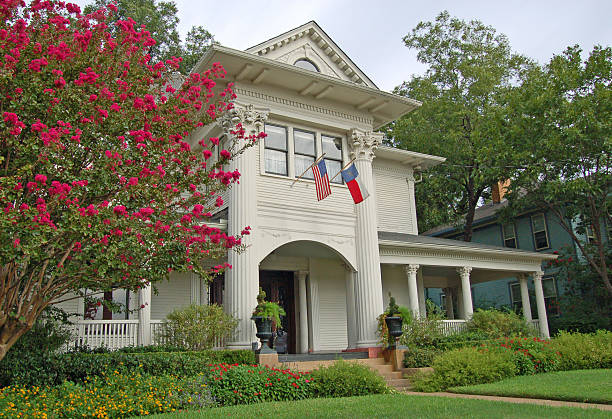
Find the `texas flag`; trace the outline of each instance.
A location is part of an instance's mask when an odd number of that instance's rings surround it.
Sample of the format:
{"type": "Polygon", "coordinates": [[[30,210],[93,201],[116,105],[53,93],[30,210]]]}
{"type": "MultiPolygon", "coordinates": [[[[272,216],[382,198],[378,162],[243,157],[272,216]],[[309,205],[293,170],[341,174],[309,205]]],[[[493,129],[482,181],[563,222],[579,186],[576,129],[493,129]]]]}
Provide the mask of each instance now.
{"type": "Polygon", "coordinates": [[[342,171],[341,174],[344,181],[348,187],[355,204],[359,203],[366,199],[369,195],[369,194],[362,183],[358,177],[359,174],[353,162],[350,167],[342,171]]]}

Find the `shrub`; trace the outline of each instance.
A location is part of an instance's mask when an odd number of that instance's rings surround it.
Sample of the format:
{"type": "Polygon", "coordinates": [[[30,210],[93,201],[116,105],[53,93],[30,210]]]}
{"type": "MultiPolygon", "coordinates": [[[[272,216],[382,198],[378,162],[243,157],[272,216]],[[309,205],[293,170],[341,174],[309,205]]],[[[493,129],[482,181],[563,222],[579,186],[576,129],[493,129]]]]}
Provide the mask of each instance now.
{"type": "Polygon", "coordinates": [[[496,338],[512,336],[535,336],[535,330],[521,317],[517,314],[511,311],[504,312],[494,309],[485,310],[479,309],[474,312],[472,317],[467,323],[467,327],[468,331],[480,332],[491,338],[496,338]]]}
{"type": "Polygon", "coordinates": [[[27,370],[19,366],[10,374],[6,374],[1,385],[58,385],[67,380],[79,383],[84,382],[87,377],[101,376],[106,373],[117,371],[121,372],[138,371],[142,373],[157,376],[172,374],[183,376],[194,376],[207,369],[209,364],[218,363],[251,363],[255,361],[253,352],[246,350],[209,350],[205,351],[129,353],[115,352],[98,354],[76,353],[57,354],[47,358],[47,363],[36,369],[27,370]]]}
{"type": "Polygon", "coordinates": [[[199,350],[210,349],[214,347],[215,343],[232,335],[236,328],[238,323],[236,319],[224,312],[221,306],[215,304],[209,305],[204,305],[192,304],[184,308],[177,309],[167,315],[167,320],[163,327],[162,338],[165,343],[172,346],[183,348],[186,350],[199,350]]]}
{"type": "Polygon", "coordinates": [[[292,372],[288,370],[282,370],[266,366],[227,364],[216,364],[208,367],[205,373],[211,394],[217,405],[221,406],[252,403],[267,401],[283,401],[304,399],[312,396],[312,383],[308,373],[292,372]]]}
{"type": "Polygon", "coordinates": [[[433,347],[429,347],[409,346],[405,351],[404,359],[403,363],[405,368],[417,368],[428,367],[432,365],[434,358],[442,352],[442,351],[433,347]]]}
{"type": "Polygon", "coordinates": [[[557,351],[560,355],[560,362],[559,369],[564,370],[607,368],[612,368],[612,332],[608,331],[600,330],[595,333],[589,334],[562,332],[552,340],[550,346],[552,350],[557,351]]]}
{"type": "Polygon", "coordinates": [[[519,375],[549,372],[558,370],[559,366],[560,357],[558,353],[551,349],[549,340],[546,340],[535,337],[531,338],[523,337],[516,337],[514,338],[505,338],[499,339],[486,345],[490,349],[502,349],[512,353],[519,375]]]}
{"type": "Polygon", "coordinates": [[[322,367],[311,372],[310,377],[312,381],[314,395],[317,397],[342,397],[359,396],[388,393],[388,389],[382,376],[377,373],[366,366],[355,362],[348,362],[341,359],[326,367],[322,367]]]}
{"type": "Polygon", "coordinates": [[[490,350],[486,348],[462,348],[443,353],[435,358],[432,366],[434,370],[433,374],[417,376],[413,381],[414,389],[418,391],[439,391],[451,387],[493,382],[516,375],[517,369],[513,361],[512,352],[499,350],[490,350]]]}
{"type": "Polygon", "coordinates": [[[425,318],[415,318],[411,316],[403,325],[403,334],[400,338],[400,344],[410,347],[415,346],[422,347],[426,347],[430,346],[437,347],[444,336],[440,321],[444,318],[443,314],[432,308],[430,310],[429,306],[434,306],[434,304],[428,300],[428,316],[425,318]]]}
{"type": "Polygon", "coordinates": [[[0,386],[5,386],[15,382],[28,384],[36,382],[43,385],[53,379],[55,373],[47,367],[57,351],[69,342],[72,336],[68,326],[67,314],[58,309],[48,308],[35,323],[31,330],[24,334],[14,345],[0,362],[0,386]],[[35,381],[28,379],[32,375],[37,376],[35,381]]]}

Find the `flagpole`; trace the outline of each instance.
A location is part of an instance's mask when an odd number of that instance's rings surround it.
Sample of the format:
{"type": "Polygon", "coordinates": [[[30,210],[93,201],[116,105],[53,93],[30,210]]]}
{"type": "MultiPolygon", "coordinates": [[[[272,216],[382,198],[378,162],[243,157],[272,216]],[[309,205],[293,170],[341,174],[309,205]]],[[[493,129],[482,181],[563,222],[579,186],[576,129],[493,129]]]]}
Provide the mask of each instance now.
{"type": "Polygon", "coordinates": [[[290,186],[291,187],[300,179],[301,179],[304,174],[305,174],[327,154],[325,153],[324,153],[319,157],[299,176],[294,180],[290,186]]]}
{"type": "Polygon", "coordinates": [[[348,162],[345,166],[341,168],[339,172],[333,177],[330,179],[330,183],[331,182],[345,169],[356,160],[355,159],[354,157],[352,160],[348,162]]]}

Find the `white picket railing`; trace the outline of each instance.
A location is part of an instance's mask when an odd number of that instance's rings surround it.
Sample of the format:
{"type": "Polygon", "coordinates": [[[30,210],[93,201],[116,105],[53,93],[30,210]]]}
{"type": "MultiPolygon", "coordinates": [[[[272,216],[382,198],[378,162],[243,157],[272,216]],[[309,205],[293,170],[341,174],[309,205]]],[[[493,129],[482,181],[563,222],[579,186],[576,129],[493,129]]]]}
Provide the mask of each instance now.
{"type": "Polygon", "coordinates": [[[151,343],[154,345],[159,345],[165,343],[165,340],[162,335],[164,326],[164,320],[150,320],[151,336],[151,343]]]}
{"type": "Polygon", "coordinates": [[[459,333],[466,329],[466,320],[442,320],[441,325],[443,334],[447,336],[450,335],[459,333]]]}
{"type": "Polygon", "coordinates": [[[137,346],[138,342],[138,320],[78,320],[75,324],[76,334],[74,342],[75,346],[85,346],[92,348],[104,347],[110,349],[117,349],[129,346],[137,346]]]}

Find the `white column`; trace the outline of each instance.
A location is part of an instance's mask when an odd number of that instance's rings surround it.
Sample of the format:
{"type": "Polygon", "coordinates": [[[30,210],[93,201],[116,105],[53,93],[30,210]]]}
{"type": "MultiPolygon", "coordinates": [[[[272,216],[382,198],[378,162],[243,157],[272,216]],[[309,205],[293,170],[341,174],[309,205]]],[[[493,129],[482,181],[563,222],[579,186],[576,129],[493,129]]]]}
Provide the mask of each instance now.
{"type": "Polygon", "coordinates": [[[141,346],[147,346],[151,344],[151,328],[150,324],[151,318],[151,285],[148,283],[139,289],[139,302],[140,306],[138,314],[139,325],[138,332],[138,344],[141,346]]]}
{"type": "Polygon", "coordinates": [[[453,296],[454,298],[454,289],[451,287],[446,287],[448,288],[444,288],[446,304],[446,315],[449,320],[451,320],[455,319],[454,301],[453,296]]]}
{"type": "MultiPolygon", "coordinates": [[[[256,340],[253,321],[251,319],[252,313],[256,305],[259,283],[259,269],[257,257],[252,247],[240,253],[229,251],[228,256],[228,261],[232,267],[226,273],[224,304],[225,311],[237,318],[239,322],[235,336],[227,345],[230,349],[248,349],[252,348],[252,342],[256,340]]],[[[252,228],[250,235],[244,238],[244,244],[256,243],[257,232],[256,193],[256,177],[258,173],[256,162],[256,147],[250,147],[245,152],[234,157],[230,164],[230,170],[238,170],[241,174],[239,184],[233,184],[229,192],[228,225],[228,234],[237,235],[248,225],[252,228]]],[[[240,122],[245,131],[245,136],[259,133],[264,129],[264,125],[267,115],[266,111],[256,109],[251,105],[243,107],[237,105],[224,116],[223,124],[224,130],[227,134],[240,122]]],[[[237,147],[241,148],[246,144],[247,140],[233,137],[237,147]]]]}
{"type": "Polygon", "coordinates": [[[462,289],[461,287],[457,287],[457,317],[460,319],[465,319],[465,314],[463,302],[463,294],[462,289]]]}
{"type": "Polygon", "coordinates": [[[409,303],[409,307],[415,318],[420,318],[419,309],[418,293],[417,280],[417,273],[419,269],[419,265],[415,264],[408,265],[404,265],[404,269],[408,279],[409,303]]]}
{"type": "Polygon", "coordinates": [[[472,317],[473,313],[473,306],[471,293],[470,280],[470,274],[473,268],[465,266],[467,267],[462,267],[456,269],[459,274],[461,279],[462,294],[463,300],[464,320],[468,320],[472,317]]]}
{"type": "Polygon", "coordinates": [[[319,333],[320,329],[319,312],[318,278],[312,274],[313,271],[312,266],[312,260],[309,258],[310,273],[307,283],[308,287],[308,304],[311,310],[308,310],[309,326],[309,351],[315,351],[319,350],[319,333]]]}
{"type": "Polygon", "coordinates": [[[373,347],[379,345],[377,335],[377,318],[383,311],[382,285],[378,241],[376,205],[372,165],[375,149],[382,143],[383,133],[362,132],[357,130],[352,130],[349,139],[351,154],[355,161],[361,182],[372,196],[356,205],[357,220],[356,231],[356,246],[358,269],[355,284],[356,318],[357,328],[357,347],[373,347]]]}
{"type": "Polygon", "coordinates": [[[300,353],[308,353],[308,312],[307,305],[306,284],[306,280],[308,272],[304,271],[299,271],[295,274],[298,280],[299,288],[299,343],[300,353]]]}
{"type": "Polygon", "coordinates": [[[545,303],[544,295],[542,285],[542,280],[543,272],[537,271],[532,274],[533,276],[535,292],[539,323],[540,328],[540,332],[543,338],[550,338],[545,303]]]}
{"type": "Polygon", "coordinates": [[[419,270],[417,274],[417,287],[418,299],[419,311],[421,318],[426,318],[427,316],[426,310],[425,293],[424,281],[423,277],[422,270],[419,270]]]}
{"type": "Polygon", "coordinates": [[[356,348],[357,337],[355,313],[356,312],[355,305],[355,273],[349,268],[345,266],[346,301],[347,319],[347,327],[348,349],[356,348]]]}
{"type": "Polygon", "coordinates": [[[519,276],[519,280],[521,297],[523,313],[524,317],[526,321],[531,322],[532,320],[531,308],[530,304],[528,288],[527,276],[523,274],[519,276]]]}

